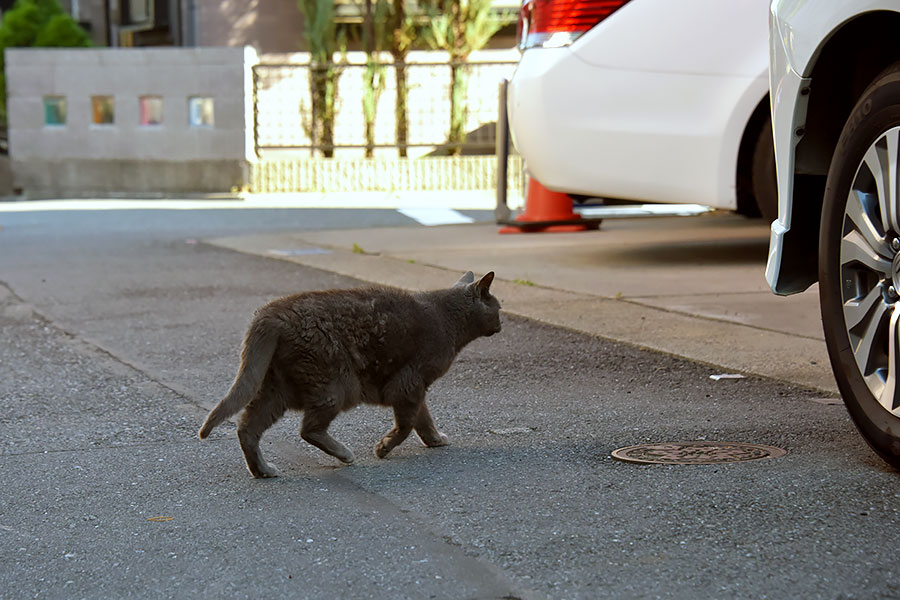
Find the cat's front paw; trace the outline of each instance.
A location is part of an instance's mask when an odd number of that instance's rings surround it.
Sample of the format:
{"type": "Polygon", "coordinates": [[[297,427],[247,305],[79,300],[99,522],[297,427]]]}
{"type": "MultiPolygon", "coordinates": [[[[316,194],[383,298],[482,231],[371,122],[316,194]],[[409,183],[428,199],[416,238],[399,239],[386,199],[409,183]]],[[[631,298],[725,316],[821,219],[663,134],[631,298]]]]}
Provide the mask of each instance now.
{"type": "Polygon", "coordinates": [[[450,445],[450,440],[448,436],[442,432],[438,432],[438,437],[433,437],[423,441],[427,447],[438,447],[450,445]]]}

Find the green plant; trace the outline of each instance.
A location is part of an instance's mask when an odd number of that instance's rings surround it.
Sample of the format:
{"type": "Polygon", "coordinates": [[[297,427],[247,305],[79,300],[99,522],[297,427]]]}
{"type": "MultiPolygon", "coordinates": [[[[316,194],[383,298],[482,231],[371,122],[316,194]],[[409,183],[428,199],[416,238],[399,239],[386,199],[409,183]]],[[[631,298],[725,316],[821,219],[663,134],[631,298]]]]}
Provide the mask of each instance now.
{"type": "Polygon", "coordinates": [[[451,155],[458,155],[466,135],[465,127],[467,116],[466,98],[468,83],[468,75],[466,63],[471,53],[484,47],[495,33],[505,24],[510,17],[493,11],[491,7],[491,0],[431,0],[431,4],[425,7],[432,20],[423,32],[426,43],[434,49],[446,50],[449,54],[451,71],[450,94],[450,128],[448,138],[449,151],[451,155]]]}
{"type": "Polygon", "coordinates": [[[363,31],[363,48],[367,56],[366,68],[364,75],[363,113],[365,124],[365,156],[370,159],[374,154],[375,139],[374,130],[378,102],[386,84],[385,76],[386,66],[380,62],[380,54],[387,42],[385,34],[385,24],[389,6],[387,0],[376,0],[373,8],[373,0],[365,0],[363,31]]]}
{"type": "Polygon", "coordinates": [[[86,47],[92,45],[87,34],[69,14],[54,14],[38,33],[33,45],[37,47],[86,47]]]}
{"type": "Polygon", "coordinates": [[[365,124],[365,157],[370,158],[374,157],[375,135],[375,124],[378,101],[385,87],[385,66],[377,61],[377,58],[370,57],[367,61],[366,69],[364,76],[363,112],[365,124]]]}
{"type": "Polygon", "coordinates": [[[334,59],[336,53],[346,47],[345,37],[339,33],[335,20],[335,9],[334,0],[298,0],[298,6],[304,17],[305,25],[305,32],[310,52],[310,90],[312,105],[310,121],[308,128],[313,146],[321,147],[325,157],[333,157],[334,147],[334,124],[336,112],[337,90],[341,69],[334,59]]]}
{"type": "Polygon", "coordinates": [[[416,27],[412,18],[406,12],[406,0],[390,0],[385,2],[385,16],[382,21],[376,22],[380,30],[376,30],[377,37],[385,42],[383,47],[391,54],[394,63],[395,79],[395,119],[396,123],[395,140],[400,157],[406,157],[408,145],[408,83],[406,59],[416,37],[416,27]]]}
{"type": "Polygon", "coordinates": [[[13,8],[4,13],[0,26],[0,122],[6,123],[5,49],[12,47],[88,47],[92,45],[88,35],[62,8],[57,0],[17,0],[13,8]]]}

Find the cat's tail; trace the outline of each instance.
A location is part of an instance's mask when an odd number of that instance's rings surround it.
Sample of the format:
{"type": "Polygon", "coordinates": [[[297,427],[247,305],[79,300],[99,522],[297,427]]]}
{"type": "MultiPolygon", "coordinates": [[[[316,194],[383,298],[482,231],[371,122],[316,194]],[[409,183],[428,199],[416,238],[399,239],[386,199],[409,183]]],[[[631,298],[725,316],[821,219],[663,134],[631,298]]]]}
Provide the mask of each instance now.
{"type": "Polygon", "coordinates": [[[255,397],[261,386],[275,351],[278,340],[278,331],[264,321],[257,319],[252,324],[244,340],[239,370],[229,391],[212,410],[207,417],[198,434],[200,439],[206,439],[214,428],[241,410],[255,397]]]}

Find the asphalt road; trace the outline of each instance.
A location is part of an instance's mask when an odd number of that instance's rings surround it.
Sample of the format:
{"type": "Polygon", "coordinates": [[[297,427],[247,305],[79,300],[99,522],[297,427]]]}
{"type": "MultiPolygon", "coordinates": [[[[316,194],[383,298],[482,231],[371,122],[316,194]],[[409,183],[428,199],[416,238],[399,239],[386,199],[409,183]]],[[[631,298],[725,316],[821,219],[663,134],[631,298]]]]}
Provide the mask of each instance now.
{"type": "Polygon", "coordinates": [[[275,480],[254,480],[246,473],[232,426],[221,426],[206,443],[195,438],[204,414],[228,388],[237,366],[240,338],[254,308],[272,297],[301,290],[356,285],[360,282],[294,264],[236,253],[203,244],[203,237],[295,229],[417,224],[391,211],[294,211],[55,213],[0,214],[0,474],[0,598],[170,598],[214,597],[371,598],[888,598],[900,596],[896,551],[900,544],[900,489],[897,476],[869,451],[841,407],[816,402],[816,393],[760,379],[712,381],[708,367],[519,319],[506,318],[502,334],[472,343],[430,392],[430,411],[453,445],[429,450],[410,439],[381,461],[370,450],[390,425],[390,413],[365,406],[338,418],[331,431],[359,457],[347,468],[298,439],[298,417],[286,417],[263,438],[263,448],[285,475],[275,480]],[[723,465],[637,466],[610,459],[611,450],[631,443],[707,440],[765,443],[788,450],[783,458],[723,465]]]}

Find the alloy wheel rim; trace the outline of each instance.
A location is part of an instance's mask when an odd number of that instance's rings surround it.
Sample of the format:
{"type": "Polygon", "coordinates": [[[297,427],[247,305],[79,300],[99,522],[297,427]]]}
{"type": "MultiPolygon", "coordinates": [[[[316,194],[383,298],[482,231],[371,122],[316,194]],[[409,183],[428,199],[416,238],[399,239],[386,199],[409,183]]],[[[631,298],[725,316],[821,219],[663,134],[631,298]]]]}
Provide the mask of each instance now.
{"type": "Polygon", "coordinates": [[[845,328],[857,366],[869,390],[882,407],[900,418],[900,301],[900,186],[898,164],[900,156],[900,127],[894,127],[884,133],[868,148],[859,165],[848,195],[844,214],[840,252],[841,290],[845,328]]]}

